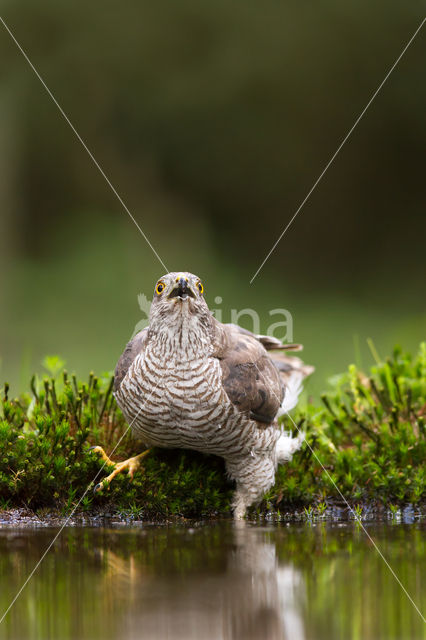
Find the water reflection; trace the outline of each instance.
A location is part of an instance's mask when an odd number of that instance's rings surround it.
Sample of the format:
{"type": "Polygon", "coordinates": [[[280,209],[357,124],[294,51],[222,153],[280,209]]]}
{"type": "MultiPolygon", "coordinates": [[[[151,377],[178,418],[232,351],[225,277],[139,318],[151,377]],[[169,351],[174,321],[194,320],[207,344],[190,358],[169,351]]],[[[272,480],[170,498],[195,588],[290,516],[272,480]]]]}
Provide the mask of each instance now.
{"type": "MultiPolygon", "coordinates": [[[[126,527],[104,529],[72,528],[65,529],[0,628],[0,637],[9,639],[77,638],[82,639],[187,639],[302,640],[310,638],[423,638],[422,621],[362,532],[353,525],[335,525],[264,527],[226,523],[189,528],[126,527]]],[[[4,610],[53,537],[55,530],[4,530],[0,531],[0,606],[4,610]]],[[[417,525],[378,525],[369,529],[413,598],[421,605],[421,566],[425,553],[421,527],[417,525]]]]}
{"type": "Polygon", "coordinates": [[[228,624],[226,637],[238,639],[248,638],[252,639],[265,638],[271,639],[291,638],[295,640],[303,640],[305,636],[301,609],[304,599],[304,585],[301,572],[289,563],[279,564],[276,554],[276,544],[266,541],[264,532],[246,526],[239,522],[234,532],[236,549],[229,561],[228,572],[233,578],[230,588],[229,607],[225,614],[225,619],[228,624]]]}
{"type": "Polygon", "coordinates": [[[203,531],[192,529],[181,533],[181,549],[172,543],[172,555],[169,549],[160,548],[159,553],[166,554],[167,562],[160,561],[159,572],[153,572],[150,564],[139,562],[134,552],[124,558],[110,549],[100,548],[96,550],[104,567],[103,597],[109,602],[118,599],[131,605],[132,615],[123,621],[126,638],[192,638],[249,640],[253,639],[278,640],[285,638],[300,640],[305,638],[300,607],[303,597],[303,579],[300,571],[290,564],[278,564],[275,543],[265,540],[264,532],[241,523],[235,529],[231,527],[224,536],[222,550],[215,543],[209,551],[210,536],[205,537],[203,531]],[[197,553],[198,561],[185,557],[191,549],[197,553]],[[217,566],[206,557],[212,549],[217,566]],[[201,535],[203,539],[199,548],[196,539],[201,535]]]}

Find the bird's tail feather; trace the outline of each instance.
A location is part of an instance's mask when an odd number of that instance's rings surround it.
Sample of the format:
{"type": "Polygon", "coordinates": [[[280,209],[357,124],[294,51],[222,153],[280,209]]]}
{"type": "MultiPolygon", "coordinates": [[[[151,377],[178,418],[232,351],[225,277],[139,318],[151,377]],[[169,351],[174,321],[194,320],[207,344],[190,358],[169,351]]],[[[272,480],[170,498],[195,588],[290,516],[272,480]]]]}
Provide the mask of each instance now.
{"type": "Polygon", "coordinates": [[[292,436],[287,433],[282,433],[277,441],[276,446],[276,454],[278,463],[283,463],[288,461],[292,459],[293,454],[300,448],[303,442],[305,437],[305,433],[300,431],[297,436],[293,438],[292,436]]]}
{"type": "Polygon", "coordinates": [[[278,411],[278,417],[283,416],[297,405],[299,396],[303,389],[303,385],[302,382],[305,376],[302,371],[295,371],[289,376],[287,376],[287,380],[285,386],[285,393],[283,401],[278,411]]]}
{"type": "Polygon", "coordinates": [[[314,367],[306,364],[296,357],[290,357],[285,354],[275,352],[271,358],[278,370],[284,386],[285,392],[284,398],[281,406],[278,411],[277,417],[284,415],[297,405],[299,395],[303,389],[303,379],[313,373],[314,367]]]}

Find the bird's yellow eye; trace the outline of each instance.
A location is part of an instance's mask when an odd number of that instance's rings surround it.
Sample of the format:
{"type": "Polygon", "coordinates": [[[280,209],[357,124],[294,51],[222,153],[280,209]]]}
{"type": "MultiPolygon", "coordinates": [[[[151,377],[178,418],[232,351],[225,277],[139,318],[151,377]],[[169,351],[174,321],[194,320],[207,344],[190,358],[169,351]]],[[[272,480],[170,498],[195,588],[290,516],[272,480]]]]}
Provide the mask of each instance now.
{"type": "Polygon", "coordinates": [[[163,292],[165,288],[165,284],[161,281],[157,283],[155,291],[159,295],[163,292]]]}
{"type": "Polygon", "coordinates": [[[204,290],[203,284],[199,281],[198,280],[197,287],[198,289],[200,294],[202,294],[204,290]]]}

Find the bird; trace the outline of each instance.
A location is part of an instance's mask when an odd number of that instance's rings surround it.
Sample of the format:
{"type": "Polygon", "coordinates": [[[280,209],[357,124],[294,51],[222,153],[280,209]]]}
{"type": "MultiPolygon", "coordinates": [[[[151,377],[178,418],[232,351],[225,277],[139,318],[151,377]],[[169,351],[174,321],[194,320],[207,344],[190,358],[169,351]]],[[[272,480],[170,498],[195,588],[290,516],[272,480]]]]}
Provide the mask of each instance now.
{"type": "Polygon", "coordinates": [[[94,489],[100,490],[109,484],[117,474],[127,470],[130,479],[152,447],[181,448],[219,456],[224,459],[227,473],[236,485],[232,505],[234,519],[243,519],[249,507],[258,502],[274,483],[277,464],[287,462],[302,445],[305,436],[301,431],[295,437],[281,429],[278,419],[296,406],[304,378],[312,373],[315,368],[305,364],[297,357],[286,355],[285,350],[300,350],[302,345],[284,344],[273,336],[257,335],[235,324],[220,323],[209,309],[204,296],[204,285],[199,277],[189,272],[169,272],[157,280],[149,313],[149,324],[130,340],[119,359],[114,373],[114,396],[135,437],[151,448],[123,462],[113,462],[100,446],[93,447],[115,470],[94,489]]]}

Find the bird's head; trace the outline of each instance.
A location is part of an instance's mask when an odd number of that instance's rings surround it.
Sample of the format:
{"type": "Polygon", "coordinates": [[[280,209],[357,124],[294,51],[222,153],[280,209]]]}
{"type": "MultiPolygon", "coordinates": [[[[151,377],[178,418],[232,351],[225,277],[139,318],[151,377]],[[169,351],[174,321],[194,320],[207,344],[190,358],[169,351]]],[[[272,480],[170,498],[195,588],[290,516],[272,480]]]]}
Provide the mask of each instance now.
{"type": "Polygon", "coordinates": [[[176,329],[180,326],[196,325],[210,321],[211,315],[203,295],[204,289],[200,278],[188,272],[171,272],[161,277],[156,283],[150,313],[150,325],[153,329],[172,327],[176,329]]]}

